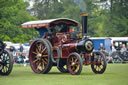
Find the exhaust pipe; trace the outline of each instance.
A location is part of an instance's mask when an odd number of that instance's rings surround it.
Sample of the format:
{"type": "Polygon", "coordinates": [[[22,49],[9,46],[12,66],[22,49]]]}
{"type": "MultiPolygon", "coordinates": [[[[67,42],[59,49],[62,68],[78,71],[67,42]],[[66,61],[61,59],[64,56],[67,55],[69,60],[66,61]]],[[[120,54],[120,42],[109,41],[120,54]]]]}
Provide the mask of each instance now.
{"type": "Polygon", "coordinates": [[[87,35],[87,19],[88,13],[82,13],[80,14],[82,17],[82,31],[83,35],[87,35]]]}

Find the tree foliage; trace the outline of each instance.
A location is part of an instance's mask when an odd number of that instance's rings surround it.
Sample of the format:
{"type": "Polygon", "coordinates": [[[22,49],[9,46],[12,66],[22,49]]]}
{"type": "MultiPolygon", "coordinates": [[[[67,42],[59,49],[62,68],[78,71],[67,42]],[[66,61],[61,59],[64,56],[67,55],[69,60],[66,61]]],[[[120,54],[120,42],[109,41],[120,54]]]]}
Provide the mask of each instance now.
{"type": "Polygon", "coordinates": [[[81,20],[80,14],[81,10],[85,10],[84,11],[89,13],[88,20],[88,31],[89,35],[94,36],[106,37],[118,36],[128,36],[128,11],[127,13],[128,7],[128,1],[126,0],[59,0],[61,2],[58,2],[58,0],[37,0],[39,1],[36,1],[32,9],[31,8],[31,12],[34,12],[35,16],[40,19],[45,19],[63,17],[74,19],[80,22],[81,22],[80,18],[81,20]]]}
{"type": "MultiPolygon", "coordinates": [[[[99,8],[103,10],[99,11],[100,15],[101,16],[97,16],[101,19],[100,20],[96,20],[100,23],[100,25],[97,26],[99,34],[99,35],[104,36],[112,37],[112,36],[116,37],[116,36],[120,37],[124,37],[128,36],[128,10],[127,12],[128,8],[128,1],[126,0],[100,0],[100,2],[98,3],[104,3],[104,5],[102,4],[102,8],[99,8]],[[103,28],[102,26],[102,32],[100,32],[100,29],[99,31],[101,25],[102,23],[103,28]]],[[[98,24],[97,22],[96,24],[98,24]]]]}
{"type": "Polygon", "coordinates": [[[22,27],[20,27],[22,23],[30,20],[35,20],[36,18],[32,16],[30,16],[30,15],[26,10],[26,6],[27,8],[29,4],[26,2],[21,1],[23,0],[0,0],[0,39],[5,41],[20,42],[25,42],[29,40],[30,38],[31,40],[32,35],[30,34],[32,30],[24,30],[20,28],[22,27]]]}

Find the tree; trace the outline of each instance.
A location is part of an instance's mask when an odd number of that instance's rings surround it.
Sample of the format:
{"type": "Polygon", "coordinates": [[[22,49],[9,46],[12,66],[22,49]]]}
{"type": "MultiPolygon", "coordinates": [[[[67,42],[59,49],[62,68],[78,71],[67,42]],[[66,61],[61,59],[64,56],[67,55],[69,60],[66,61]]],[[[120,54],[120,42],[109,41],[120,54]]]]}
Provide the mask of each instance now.
{"type": "Polygon", "coordinates": [[[22,30],[20,26],[21,26],[21,24],[27,21],[31,20],[35,20],[36,18],[32,16],[27,12],[26,8],[27,8],[29,4],[28,3],[23,1],[24,0],[1,0],[0,3],[0,8],[1,6],[0,11],[0,39],[5,41],[8,40],[14,42],[26,42],[30,39],[25,38],[28,37],[30,38],[32,35],[30,34],[32,30],[31,29],[29,30],[22,30]],[[16,41],[15,39],[18,38],[20,39],[16,41]]]}
{"type": "Polygon", "coordinates": [[[106,36],[123,36],[121,37],[126,36],[128,36],[128,23],[127,25],[128,21],[128,10],[127,12],[128,8],[128,1],[126,0],[101,0],[102,2],[111,3],[106,6],[110,7],[108,8],[103,9],[107,11],[108,12],[103,14],[107,16],[107,20],[105,20],[104,28],[106,29],[106,32],[104,32],[106,36]]]}
{"type": "Polygon", "coordinates": [[[81,22],[81,18],[80,14],[81,10],[88,13],[89,14],[88,19],[88,31],[89,35],[93,36],[106,37],[119,36],[123,37],[124,36],[128,36],[128,0],[59,0],[62,2],[60,2],[57,0],[33,0],[36,2],[31,10],[31,12],[39,19],[44,19],[59,18],[61,17],[74,19],[78,21],[79,22],[81,22]]]}

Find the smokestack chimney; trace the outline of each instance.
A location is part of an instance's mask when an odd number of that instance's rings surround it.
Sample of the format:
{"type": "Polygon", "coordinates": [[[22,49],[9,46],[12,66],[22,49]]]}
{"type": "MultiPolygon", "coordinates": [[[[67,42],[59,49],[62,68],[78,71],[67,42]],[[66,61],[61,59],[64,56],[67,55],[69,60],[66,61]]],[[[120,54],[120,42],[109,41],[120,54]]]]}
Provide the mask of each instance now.
{"type": "Polygon", "coordinates": [[[87,34],[87,19],[88,13],[82,13],[80,14],[82,17],[82,30],[83,34],[87,34]]]}

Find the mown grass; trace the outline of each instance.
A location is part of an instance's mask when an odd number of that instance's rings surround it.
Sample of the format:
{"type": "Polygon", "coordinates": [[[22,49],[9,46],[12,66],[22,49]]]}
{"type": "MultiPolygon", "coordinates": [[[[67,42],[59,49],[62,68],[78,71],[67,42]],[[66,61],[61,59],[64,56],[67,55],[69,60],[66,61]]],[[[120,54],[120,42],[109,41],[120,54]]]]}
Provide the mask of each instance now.
{"type": "Polygon", "coordinates": [[[90,66],[84,66],[81,74],[79,75],[72,75],[68,73],[62,73],[57,70],[56,67],[53,67],[51,71],[47,74],[35,74],[28,65],[27,67],[21,66],[14,66],[13,69],[12,73],[8,76],[0,76],[0,85],[128,85],[128,64],[108,64],[106,72],[103,74],[94,74],[92,71],[90,66]]]}

